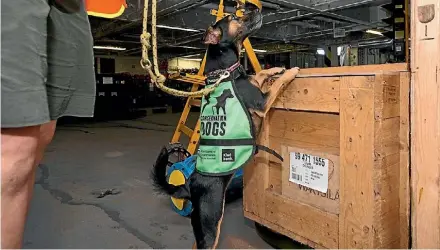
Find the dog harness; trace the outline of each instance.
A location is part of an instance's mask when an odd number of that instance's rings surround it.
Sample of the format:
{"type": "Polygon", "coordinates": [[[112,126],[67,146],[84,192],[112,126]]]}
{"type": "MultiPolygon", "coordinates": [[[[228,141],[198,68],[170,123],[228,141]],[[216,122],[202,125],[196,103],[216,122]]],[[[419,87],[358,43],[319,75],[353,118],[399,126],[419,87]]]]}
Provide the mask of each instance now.
{"type": "MultiPolygon", "coordinates": [[[[202,96],[200,118],[200,141],[197,156],[196,169],[199,173],[207,175],[225,175],[230,174],[247,164],[258,151],[260,149],[273,154],[283,161],[282,157],[274,151],[266,147],[256,144],[256,141],[251,116],[237,92],[234,82],[238,77],[234,69],[230,76],[226,79],[212,92],[208,96],[202,96]]],[[[206,81],[207,85],[213,82],[208,80],[209,76],[206,81]]]]}

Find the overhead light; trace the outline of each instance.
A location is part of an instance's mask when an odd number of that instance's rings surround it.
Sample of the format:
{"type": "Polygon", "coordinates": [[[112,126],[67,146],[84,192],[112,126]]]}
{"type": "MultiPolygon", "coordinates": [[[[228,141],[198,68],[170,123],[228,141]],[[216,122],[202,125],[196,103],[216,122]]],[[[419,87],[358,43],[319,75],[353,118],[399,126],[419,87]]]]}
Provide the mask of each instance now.
{"type": "Polygon", "coordinates": [[[124,51],[127,49],[125,48],[120,47],[108,46],[93,46],[94,49],[112,50],[120,51],[124,51]]]}
{"type": "Polygon", "coordinates": [[[203,49],[198,47],[184,46],[174,46],[177,47],[183,48],[194,49],[203,49]]]}
{"type": "Polygon", "coordinates": [[[321,55],[325,55],[325,50],[320,48],[317,49],[317,54],[321,55]]]}
{"type": "Polygon", "coordinates": [[[202,48],[189,46],[177,45],[166,45],[169,47],[183,48],[192,49],[204,49],[202,48]]]}
{"type": "Polygon", "coordinates": [[[366,34],[367,33],[378,35],[383,36],[382,32],[373,30],[366,30],[366,34]]]}
{"type": "Polygon", "coordinates": [[[182,58],[188,58],[201,55],[202,54],[192,54],[190,55],[182,56],[182,58]]]}
{"type": "MultiPolygon", "coordinates": [[[[254,49],[253,50],[254,52],[259,53],[263,53],[268,52],[266,50],[254,49]]],[[[242,52],[245,52],[245,49],[242,49],[242,52]]]]}
{"type": "Polygon", "coordinates": [[[164,25],[155,25],[157,26],[155,27],[168,29],[179,30],[191,32],[201,32],[198,30],[186,28],[176,27],[164,25]]]}
{"type": "Polygon", "coordinates": [[[202,59],[198,58],[186,58],[182,60],[195,61],[202,61],[202,59]]]}

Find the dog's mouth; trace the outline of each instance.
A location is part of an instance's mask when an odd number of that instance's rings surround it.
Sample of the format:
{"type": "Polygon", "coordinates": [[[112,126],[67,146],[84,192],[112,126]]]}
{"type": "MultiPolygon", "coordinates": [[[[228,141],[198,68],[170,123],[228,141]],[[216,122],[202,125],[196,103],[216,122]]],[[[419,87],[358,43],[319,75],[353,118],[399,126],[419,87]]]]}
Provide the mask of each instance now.
{"type": "Polygon", "coordinates": [[[253,10],[244,14],[242,20],[247,30],[248,35],[249,35],[262,27],[262,21],[263,17],[259,10],[253,10]]]}

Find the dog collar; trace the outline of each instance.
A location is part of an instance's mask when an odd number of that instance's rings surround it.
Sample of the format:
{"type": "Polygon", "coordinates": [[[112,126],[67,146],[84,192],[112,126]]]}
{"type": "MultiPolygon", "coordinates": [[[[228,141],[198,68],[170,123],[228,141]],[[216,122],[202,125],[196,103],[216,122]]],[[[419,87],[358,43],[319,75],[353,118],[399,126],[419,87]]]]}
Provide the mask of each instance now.
{"type": "Polygon", "coordinates": [[[237,62],[233,65],[227,69],[225,69],[231,73],[232,72],[240,66],[240,62],[239,61],[237,62]]]}
{"type": "Polygon", "coordinates": [[[239,61],[237,62],[228,68],[226,69],[220,69],[213,71],[207,73],[206,76],[208,77],[217,76],[221,74],[225,71],[229,71],[231,73],[235,70],[240,67],[240,63],[239,61]]]}
{"type": "Polygon", "coordinates": [[[223,73],[223,72],[228,71],[230,74],[230,78],[236,79],[240,74],[233,74],[236,70],[241,68],[240,62],[239,61],[237,62],[228,68],[226,69],[221,69],[210,72],[206,74],[206,84],[209,85],[215,83],[223,73]]]}

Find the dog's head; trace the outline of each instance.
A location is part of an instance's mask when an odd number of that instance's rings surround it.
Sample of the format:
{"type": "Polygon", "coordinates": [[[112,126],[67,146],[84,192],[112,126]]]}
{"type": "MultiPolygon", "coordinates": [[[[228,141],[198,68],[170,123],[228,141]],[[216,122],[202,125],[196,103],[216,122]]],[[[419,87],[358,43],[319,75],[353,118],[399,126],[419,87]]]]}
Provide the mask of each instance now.
{"type": "Polygon", "coordinates": [[[239,17],[234,14],[228,15],[223,18],[212,25],[207,29],[203,38],[203,43],[208,45],[212,45],[220,48],[231,48],[238,52],[239,55],[244,40],[251,35],[261,27],[262,23],[262,15],[258,9],[255,9],[244,14],[243,16],[239,17]]]}

